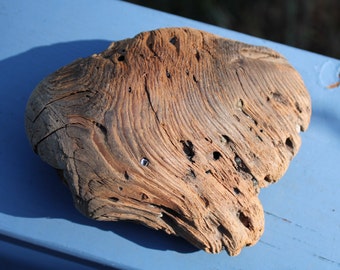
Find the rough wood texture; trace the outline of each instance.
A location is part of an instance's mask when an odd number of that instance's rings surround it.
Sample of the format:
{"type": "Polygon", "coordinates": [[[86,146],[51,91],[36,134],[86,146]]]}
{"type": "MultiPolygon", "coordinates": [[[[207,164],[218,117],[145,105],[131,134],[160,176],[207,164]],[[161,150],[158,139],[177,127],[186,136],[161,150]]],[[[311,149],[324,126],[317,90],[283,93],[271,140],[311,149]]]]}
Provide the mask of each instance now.
{"type": "Polygon", "coordinates": [[[278,180],[284,173],[300,145],[299,132],[306,130],[310,119],[311,109],[310,97],[299,75],[282,56],[270,49],[248,45],[196,30],[184,28],[168,28],[139,34],[134,38],[112,43],[108,49],[103,52],[84,59],[80,59],[62,68],[46,78],[39,84],[30,97],[26,112],[26,130],[32,146],[42,159],[59,170],[72,193],[76,207],[85,215],[98,220],[114,221],[119,220],[130,220],[183,237],[199,248],[212,253],[220,252],[225,247],[230,255],[237,255],[244,246],[255,244],[264,231],[264,214],[258,195],[259,189],[278,180]]]}

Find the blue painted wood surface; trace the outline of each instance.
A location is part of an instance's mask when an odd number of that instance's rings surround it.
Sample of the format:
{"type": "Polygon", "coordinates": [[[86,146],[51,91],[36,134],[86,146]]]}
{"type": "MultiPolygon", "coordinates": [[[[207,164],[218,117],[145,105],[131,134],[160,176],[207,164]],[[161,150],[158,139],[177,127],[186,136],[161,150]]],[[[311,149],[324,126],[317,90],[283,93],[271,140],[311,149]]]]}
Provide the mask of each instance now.
{"type": "Polygon", "coordinates": [[[11,253],[16,252],[13,258],[25,253],[21,248],[39,250],[40,255],[36,255],[35,261],[43,267],[50,255],[96,268],[99,264],[124,269],[330,269],[340,269],[340,198],[339,194],[340,132],[340,88],[327,89],[328,85],[337,82],[340,69],[340,61],[323,56],[172,15],[113,0],[58,0],[8,1],[0,0],[0,128],[0,263],[9,263],[11,253]],[[126,222],[112,223],[101,223],[83,217],[73,208],[70,193],[61,183],[53,169],[41,161],[31,150],[24,133],[24,113],[26,101],[37,83],[50,73],[79,57],[84,57],[105,49],[111,41],[131,37],[142,31],[171,26],[189,26],[248,43],[270,47],[282,53],[301,74],[312,97],[313,113],[309,131],[302,134],[303,143],[299,153],[280,182],[262,190],[260,196],[265,210],[266,226],[265,233],[257,245],[245,248],[238,257],[230,257],[224,252],[214,255],[199,251],[181,239],[126,222]]]}

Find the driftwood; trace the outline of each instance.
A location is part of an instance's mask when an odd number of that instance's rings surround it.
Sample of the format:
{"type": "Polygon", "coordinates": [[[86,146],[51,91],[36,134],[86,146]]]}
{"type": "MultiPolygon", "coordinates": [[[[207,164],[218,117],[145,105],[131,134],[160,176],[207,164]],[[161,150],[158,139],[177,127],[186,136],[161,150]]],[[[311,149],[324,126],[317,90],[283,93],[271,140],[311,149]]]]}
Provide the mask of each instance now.
{"type": "Polygon", "coordinates": [[[220,252],[224,248],[232,255],[238,254],[244,246],[255,244],[264,231],[264,214],[258,195],[260,189],[280,179],[301,145],[299,132],[307,129],[311,113],[311,103],[309,95],[299,75],[281,55],[271,49],[244,44],[197,30],[185,28],[170,28],[141,33],[134,38],[112,43],[104,52],[74,61],[46,78],[36,87],[29,100],[26,112],[26,130],[33,149],[45,161],[59,170],[72,193],[75,205],[84,215],[99,220],[110,221],[125,220],[136,221],[154,229],[181,236],[199,248],[212,253],[220,252]]]}

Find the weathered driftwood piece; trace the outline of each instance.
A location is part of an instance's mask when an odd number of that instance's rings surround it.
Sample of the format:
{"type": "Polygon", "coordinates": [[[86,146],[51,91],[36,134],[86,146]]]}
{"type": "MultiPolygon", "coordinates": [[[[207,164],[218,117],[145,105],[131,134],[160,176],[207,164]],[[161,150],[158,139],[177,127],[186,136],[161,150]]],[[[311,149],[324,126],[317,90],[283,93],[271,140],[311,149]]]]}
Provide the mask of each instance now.
{"type": "Polygon", "coordinates": [[[141,33],[134,38],[112,43],[108,49],[103,52],[84,59],[80,59],[62,68],[46,78],[39,84],[30,97],[26,112],[26,130],[32,146],[42,159],[62,172],[63,177],[72,193],[76,207],[85,215],[94,219],[107,221],[126,220],[136,221],[152,228],[181,236],[199,248],[212,253],[220,252],[225,247],[230,255],[237,255],[243,247],[256,243],[264,230],[264,213],[258,197],[259,189],[278,180],[284,173],[300,145],[299,132],[306,130],[310,119],[311,109],[310,97],[299,75],[281,55],[271,49],[253,46],[230,40],[197,30],[185,28],[170,28],[141,33]]]}

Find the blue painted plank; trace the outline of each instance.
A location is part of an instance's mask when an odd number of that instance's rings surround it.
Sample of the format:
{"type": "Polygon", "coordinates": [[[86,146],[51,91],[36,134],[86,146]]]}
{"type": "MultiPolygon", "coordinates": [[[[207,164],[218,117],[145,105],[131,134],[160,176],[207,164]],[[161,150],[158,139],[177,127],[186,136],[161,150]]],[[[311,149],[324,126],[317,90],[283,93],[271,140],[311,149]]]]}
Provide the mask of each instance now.
{"type": "MultiPolygon", "coordinates": [[[[32,248],[40,246],[60,254],[67,254],[88,261],[125,269],[294,269],[340,269],[340,216],[339,177],[338,172],[340,141],[340,88],[326,89],[328,85],[337,82],[340,71],[340,60],[334,59],[198,22],[119,1],[105,0],[92,1],[88,0],[59,0],[7,1],[1,0],[0,5],[0,35],[1,39],[0,58],[0,143],[0,240],[16,239],[32,244],[32,248]],[[105,49],[110,41],[131,37],[139,32],[169,26],[189,26],[248,43],[270,47],[282,53],[302,75],[313,101],[313,113],[310,127],[307,133],[302,134],[303,143],[299,153],[280,182],[262,190],[260,195],[266,214],[266,230],[259,243],[253,247],[245,248],[238,257],[230,257],[224,252],[217,255],[212,255],[197,250],[181,239],[137,225],[123,222],[113,223],[101,223],[83,217],[73,208],[70,193],[61,183],[54,170],[33,154],[25,136],[23,118],[26,101],[37,83],[48,74],[79,57],[83,57],[105,49]]],[[[9,245],[14,243],[0,242],[0,251],[9,245]]],[[[19,250],[24,247],[17,244],[19,250]]],[[[42,258],[42,265],[47,259],[42,258]]],[[[5,261],[4,254],[0,260],[5,261]]]]}
{"type": "MultiPolygon", "coordinates": [[[[55,251],[51,250],[43,249],[40,247],[34,247],[30,244],[16,241],[13,242],[9,241],[0,241],[0,263],[1,269],[12,270],[22,269],[29,270],[43,270],[47,269],[51,270],[70,269],[84,270],[99,269],[103,269],[104,266],[94,262],[83,260],[79,258],[70,256],[67,254],[56,253],[55,251]]],[[[7,237],[6,240],[10,240],[7,237]]]]}

